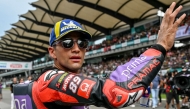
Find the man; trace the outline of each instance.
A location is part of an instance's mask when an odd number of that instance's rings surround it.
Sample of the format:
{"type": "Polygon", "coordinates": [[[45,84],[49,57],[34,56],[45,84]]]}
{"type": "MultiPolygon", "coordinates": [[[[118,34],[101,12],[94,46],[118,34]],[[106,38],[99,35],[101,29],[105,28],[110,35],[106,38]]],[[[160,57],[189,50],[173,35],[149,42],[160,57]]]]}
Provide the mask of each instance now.
{"type": "Polygon", "coordinates": [[[160,78],[157,74],[156,76],[151,83],[151,88],[152,100],[153,106],[152,107],[153,109],[157,107],[158,103],[158,97],[159,87],[160,85],[159,84],[160,78]]]}
{"type": "Polygon", "coordinates": [[[19,84],[26,84],[24,82],[24,78],[21,77],[19,80],[19,84]]]}
{"type": "Polygon", "coordinates": [[[30,83],[32,80],[32,76],[28,76],[27,80],[23,83],[30,83]]]}
{"type": "Polygon", "coordinates": [[[14,101],[13,89],[13,85],[17,84],[17,79],[18,78],[14,77],[11,84],[10,85],[11,97],[11,109],[14,109],[15,104],[14,101]]]}
{"type": "Polygon", "coordinates": [[[57,22],[51,32],[50,37],[50,45],[48,49],[50,56],[53,58],[54,62],[53,68],[49,69],[42,73],[40,77],[35,81],[28,84],[30,88],[26,88],[28,91],[23,92],[19,91],[21,86],[16,86],[14,89],[15,98],[18,102],[23,100],[26,100],[25,104],[20,106],[24,106],[33,109],[89,109],[88,105],[93,105],[105,107],[110,108],[117,108],[129,106],[139,99],[158,72],[159,71],[164,60],[164,57],[167,51],[173,46],[176,32],[177,28],[181,21],[185,18],[185,14],[175,21],[175,17],[182,8],[182,6],[179,7],[173,12],[176,3],[172,3],[172,5],[167,10],[163,19],[158,38],[157,44],[153,45],[154,46],[147,50],[138,58],[133,58],[130,62],[123,65],[117,67],[115,71],[113,71],[107,79],[93,78],[88,78],[77,74],[83,63],[86,50],[88,44],[88,40],[92,39],[91,36],[87,31],[83,29],[81,25],[75,21],[67,19],[57,22]],[[22,96],[27,93],[29,95],[22,96]]]}
{"type": "Polygon", "coordinates": [[[179,95],[177,93],[175,89],[174,91],[174,82],[173,78],[175,75],[174,76],[175,72],[170,73],[172,72],[168,72],[168,76],[165,81],[166,83],[166,99],[167,97],[166,105],[166,109],[169,109],[171,100],[172,102],[172,107],[174,107],[174,98],[176,102],[177,109],[180,109],[179,99],[179,95]]]}
{"type": "Polygon", "coordinates": [[[164,77],[163,77],[161,72],[159,73],[158,74],[160,79],[159,84],[159,88],[158,86],[159,90],[158,94],[159,100],[158,106],[159,105],[161,105],[162,100],[162,96],[161,95],[164,91],[164,77]]]}

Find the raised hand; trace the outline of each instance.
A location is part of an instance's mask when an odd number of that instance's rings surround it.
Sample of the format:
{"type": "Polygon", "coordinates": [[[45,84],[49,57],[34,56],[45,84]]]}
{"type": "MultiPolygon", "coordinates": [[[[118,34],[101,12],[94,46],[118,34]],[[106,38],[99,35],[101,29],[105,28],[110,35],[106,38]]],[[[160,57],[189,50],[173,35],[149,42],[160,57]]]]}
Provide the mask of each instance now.
{"type": "Polygon", "coordinates": [[[185,18],[186,14],[184,14],[181,16],[180,17],[180,18],[175,21],[176,16],[182,8],[182,6],[179,6],[175,11],[174,8],[176,4],[174,1],[166,11],[161,24],[160,27],[160,29],[158,35],[157,44],[159,44],[163,46],[166,50],[167,51],[173,47],[171,46],[173,46],[176,34],[176,32],[180,23],[181,23],[184,18],[185,18]]]}

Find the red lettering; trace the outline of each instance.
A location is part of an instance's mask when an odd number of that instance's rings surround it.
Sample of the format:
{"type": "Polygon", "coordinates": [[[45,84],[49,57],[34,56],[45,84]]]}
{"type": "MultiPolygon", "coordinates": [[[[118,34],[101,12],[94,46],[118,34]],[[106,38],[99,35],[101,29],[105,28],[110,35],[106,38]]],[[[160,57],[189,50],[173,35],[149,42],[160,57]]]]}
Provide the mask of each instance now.
{"type": "Polygon", "coordinates": [[[139,75],[139,81],[141,81],[144,76],[147,76],[145,74],[141,73],[139,73],[138,77],[139,75]]]}
{"type": "Polygon", "coordinates": [[[60,87],[60,83],[56,83],[56,87],[59,88],[60,87]]]}
{"type": "Polygon", "coordinates": [[[156,66],[160,64],[160,62],[155,59],[154,58],[153,62],[156,66]]]}
{"type": "Polygon", "coordinates": [[[142,81],[143,78],[150,73],[153,69],[154,68],[161,63],[155,59],[154,59],[152,64],[151,62],[148,66],[150,67],[145,67],[142,71],[142,73],[138,73],[137,75],[139,76],[132,79],[132,83],[131,81],[127,86],[129,86],[127,87],[131,89],[134,84],[137,84],[137,82],[142,81]]]}
{"type": "Polygon", "coordinates": [[[137,84],[137,81],[140,80],[136,77],[131,81],[135,84],[137,84]]]}
{"type": "Polygon", "coordinates": [[[11,64],[10,67],[13,68],[22,68],[22,64],[11,64]]]}
{"type": "Polygon", "coordinates": [[[153,68],[157,67],[153,64],[149,64],[150,70],[151,72],[153,69],[153,68]]]}
{"type": "Polygon", "coordinates": [[[147,75],[148,74],[149,74],[151,70],[147,67],[146,66],[143,70],[143,73],[147,75]]]}
{"type": "Polygon", "coordinates": [[[128,84],[128,88],[131,89],[132,89],[133,83],[134,82],[131,82],[128,84]]]}
{"type": "Polygon", "coordinates": [[[75,75],[70,74],[65,80],[62,87],[62,90],[66,91],[67,86],[70,81],[73,77],[75,75]]]}

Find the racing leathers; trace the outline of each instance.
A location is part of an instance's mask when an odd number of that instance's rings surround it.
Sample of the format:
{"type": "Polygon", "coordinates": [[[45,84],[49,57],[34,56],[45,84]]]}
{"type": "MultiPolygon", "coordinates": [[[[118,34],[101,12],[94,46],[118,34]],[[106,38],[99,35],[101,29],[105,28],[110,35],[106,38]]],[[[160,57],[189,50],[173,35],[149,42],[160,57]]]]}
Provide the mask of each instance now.
{"type": "Polygon", "coordinates": [[[123,65],[118,66],[107,78],[89,78],[79,75],[75,73],[71,72],[62,71],[56,68],[54,68],[47,70],[35,81],[29,84],[29,88],[27,89],[26,93],[28,93],[26,98],[19,94],[20,92],[15,87],[14,95],[17,102],[15,102],[18,108],[18,101],[20,106],[25,106],[29,109],[89,109],[88,105],[92,105],[113,108],[117,108],[129,106],[140,98],[146,89],[157,74],[160,69],[165,57],[166,51],[161,45],[155,44],[151,48],[147,50],[137,58],[133,58],[127,63],[123,65]],[[25,104],[23,105],[20,104],[24,101],[25,104]]]}

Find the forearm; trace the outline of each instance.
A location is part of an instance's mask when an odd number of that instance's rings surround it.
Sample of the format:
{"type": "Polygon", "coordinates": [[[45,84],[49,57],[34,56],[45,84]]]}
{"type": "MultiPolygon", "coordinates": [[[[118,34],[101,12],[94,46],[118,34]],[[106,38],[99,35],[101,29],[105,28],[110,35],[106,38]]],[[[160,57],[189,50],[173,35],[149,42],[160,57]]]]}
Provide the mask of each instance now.
{"type": "Polygon", "coordinates": [[[136,58],[132,58],[131,61],[121,66],[119,66],[115,71],[114,70],[110,76],[110,79],[117,82],[125,82],[126,80],[128,88],[130,89],[135,86],[139,84],[137,83],[145,84],[143,85],[148,86],[157,74],[161,67],[164,60],[164,57],[166,52],[162,47],[161,50],[157,50],[152,48],[144,52],[140,57],[136,58]]]}
{"type": "MultiPolygon", "coordinates": [[[[132,60],[124,65],[120,66],[117,69],[111,73],[110,78],[112,81],[116,82],[116,86],[111,87],[109,83],[109,88],[107,88],[109,95],[115,95],[113,94],[117,92],[113,92],[114,88],[116,88],[118,92],[117,93],[122,90],[123,91],[123,90],[122,88],[124,88],[126,90],[123,92],[122,92],[124,97],[124,93],[128,95],[128,99],[127,97],[125,104],[124,102],[119,105],[116,103],[115,107],[124,107],[129,105],[133,103],[138,100],[143,93],[143,92],[151,82],[157,74],[161,67],[164,60],[165,53],[166,51],[162,48],[155,49],[151,48],[144,52],[140,57],[131,59],[132,60]],[[112,91],[111,91],[108,89],[112,89],[112,91]],[[118,87],[122,87],[119,89],[118,87]]],[[[108,100],[110,103],[114,100],[108,98],[108,100]]]]}

